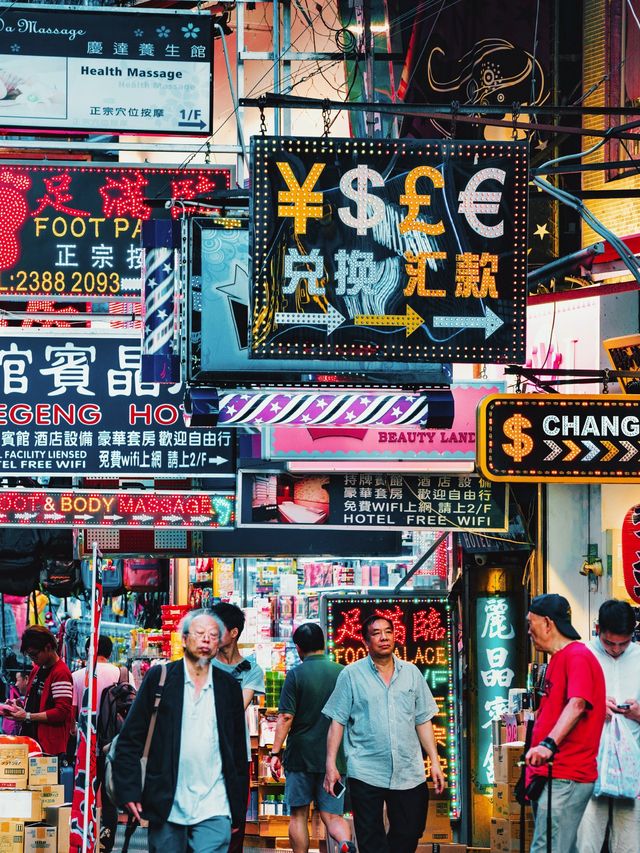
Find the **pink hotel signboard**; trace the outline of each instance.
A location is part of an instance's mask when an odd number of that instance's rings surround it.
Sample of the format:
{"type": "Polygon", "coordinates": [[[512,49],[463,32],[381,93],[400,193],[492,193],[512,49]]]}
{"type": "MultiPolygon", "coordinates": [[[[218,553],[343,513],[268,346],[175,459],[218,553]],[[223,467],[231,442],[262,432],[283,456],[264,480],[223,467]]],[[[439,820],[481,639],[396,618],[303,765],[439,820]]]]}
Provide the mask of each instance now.
{"type": "Polygon", "coordinates": [[[452,385],[455,409],[454,421],[451,429],[423,429],[412,427],[387,429],[330,427],[310,428],[275,426],[268,430],[266,455],[271,459],[309,461],[407,460],[445,462],[451,470],[455,470],[457,462],[474,462],[476,451],[475,435],[477,406],[486,395],[504,392],[504,382],[481,381],[452,385]]]}

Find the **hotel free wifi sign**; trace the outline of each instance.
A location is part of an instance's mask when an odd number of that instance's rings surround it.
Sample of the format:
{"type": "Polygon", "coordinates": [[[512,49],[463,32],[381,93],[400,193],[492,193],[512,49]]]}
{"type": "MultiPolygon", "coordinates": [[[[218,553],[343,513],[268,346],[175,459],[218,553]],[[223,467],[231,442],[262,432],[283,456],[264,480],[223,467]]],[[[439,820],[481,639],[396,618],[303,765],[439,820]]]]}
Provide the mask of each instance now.
{"type": "Polygon", "coordinates": [[[492,481],[571,482],[599,482],[640,481],[640,401],[626,395],[506,394],[489,396],[480,403],[477,416],[477,464],[482,475],[492,481]]]}

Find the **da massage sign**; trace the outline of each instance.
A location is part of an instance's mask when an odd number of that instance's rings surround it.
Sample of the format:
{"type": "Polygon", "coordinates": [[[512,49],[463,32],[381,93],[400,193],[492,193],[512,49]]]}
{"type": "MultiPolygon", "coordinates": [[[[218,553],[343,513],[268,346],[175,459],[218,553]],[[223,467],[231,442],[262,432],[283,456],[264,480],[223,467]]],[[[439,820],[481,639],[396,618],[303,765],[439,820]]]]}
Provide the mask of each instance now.
{"type": "Polygon", "coordinates": [[[516,394],[491,396],[482,401],[478,409],[478,467],[487,479],[497,481],[565,482],[601,482],[640,481],[640,408],[636,399],[625,395],[516,394]]]}

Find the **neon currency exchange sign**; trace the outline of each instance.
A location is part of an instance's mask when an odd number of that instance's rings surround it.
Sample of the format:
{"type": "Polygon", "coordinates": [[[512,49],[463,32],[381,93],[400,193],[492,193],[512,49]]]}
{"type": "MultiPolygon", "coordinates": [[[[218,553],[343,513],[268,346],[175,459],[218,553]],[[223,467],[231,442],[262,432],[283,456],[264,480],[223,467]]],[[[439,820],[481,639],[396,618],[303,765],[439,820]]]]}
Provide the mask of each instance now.
{"type": "Polygon", "coordinates": [[[256,137],[252,140],[253,192],[251,358],[314,359],[492,362],[523,360],[525,343],[527,146],[517,142],[408,141],[256,137]]]}

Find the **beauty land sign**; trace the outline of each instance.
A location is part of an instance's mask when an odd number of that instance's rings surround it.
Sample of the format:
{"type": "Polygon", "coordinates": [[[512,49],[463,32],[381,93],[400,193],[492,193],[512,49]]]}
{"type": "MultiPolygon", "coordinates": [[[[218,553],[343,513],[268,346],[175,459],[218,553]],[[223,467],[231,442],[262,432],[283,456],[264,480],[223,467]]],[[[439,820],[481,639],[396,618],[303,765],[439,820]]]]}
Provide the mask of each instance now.
{"type": "Polygon", "coordinates": [[[514,394],[491,396],[482,401],[478,410],[478,466],[483,476],[492,481],[569,482],[640,482],[640,407],[636,399],[627,395],[514,394]]]}
{"type": "Polygon", "coordinates": [[[450,386],[454,402],[454,419],[450,429],[431,428],[423,429],[417,425],[403,428],[375,429],[362,428],[298,427],[274,426],[266,429],[267,457],[271,459],[296,460],[353,460],[355,469],[359,460],[388,460],[392,459],[445,461],[451,464],[451,472],[455,471],[455,463],[475,460],[476,448],[476,413],[478,405],[487,396],[502,392],[505,386],[502,382],[478,381],[450,386]]]}

